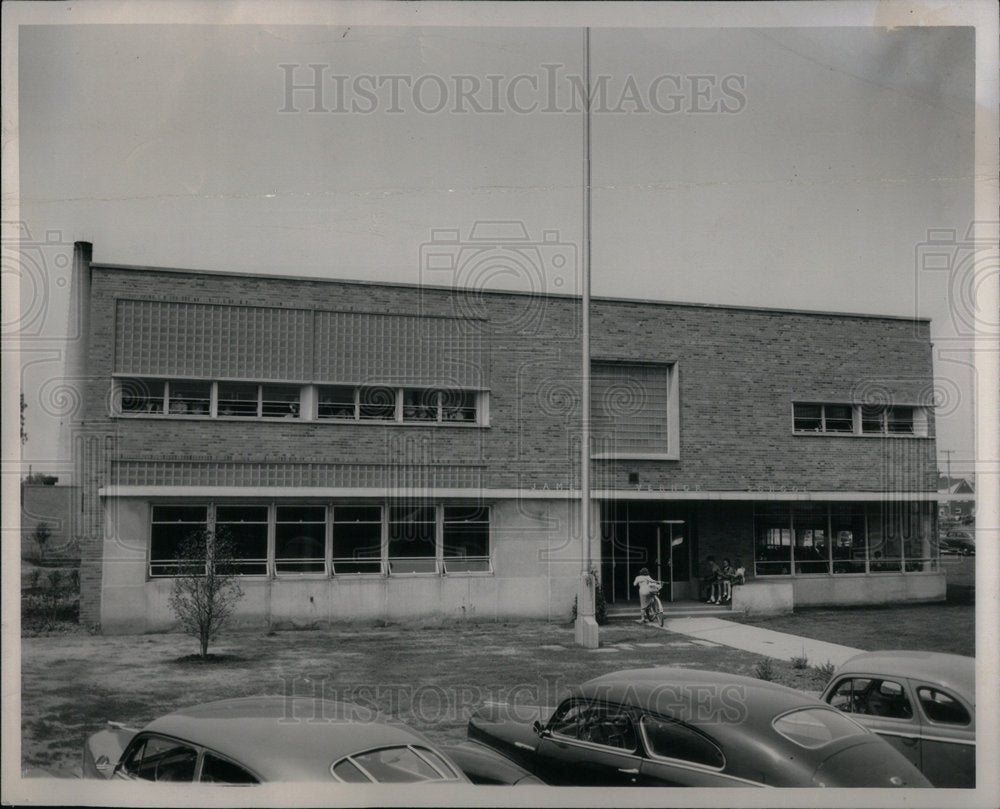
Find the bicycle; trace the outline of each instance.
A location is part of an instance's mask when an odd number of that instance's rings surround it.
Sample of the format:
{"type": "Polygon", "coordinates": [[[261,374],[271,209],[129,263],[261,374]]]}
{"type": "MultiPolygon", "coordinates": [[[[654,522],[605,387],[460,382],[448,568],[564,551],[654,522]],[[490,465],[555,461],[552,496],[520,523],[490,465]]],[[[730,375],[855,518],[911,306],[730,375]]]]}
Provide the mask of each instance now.
{"type": "Polygon", "coordinates": [[[663,609],[658,594],[662,587],[662,583],[657,583],[650,586],[650,600],[646,606],[642,608],[643,619],[651,623],[657,621],[662,628],[664,622],[664,618],[663,609]]]}

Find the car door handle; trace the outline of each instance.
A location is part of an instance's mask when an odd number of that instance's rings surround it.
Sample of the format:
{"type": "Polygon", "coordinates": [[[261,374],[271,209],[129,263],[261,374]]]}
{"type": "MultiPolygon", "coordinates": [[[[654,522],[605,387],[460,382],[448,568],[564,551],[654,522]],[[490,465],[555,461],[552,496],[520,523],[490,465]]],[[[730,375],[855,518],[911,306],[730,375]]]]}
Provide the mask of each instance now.
{"type": "Polygon", "coordinates": [[[619,768],[618,772],[622,774],[633,775],[639,775],[639,768],[619,768]]]}

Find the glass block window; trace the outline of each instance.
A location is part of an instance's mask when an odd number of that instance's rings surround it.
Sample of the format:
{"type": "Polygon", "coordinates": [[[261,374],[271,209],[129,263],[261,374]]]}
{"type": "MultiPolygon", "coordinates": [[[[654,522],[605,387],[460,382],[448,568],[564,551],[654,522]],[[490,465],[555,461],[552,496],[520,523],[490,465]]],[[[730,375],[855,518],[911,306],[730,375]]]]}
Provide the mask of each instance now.
{"type": "Polygon", "coordinates": [[[444,506],[443,523],[443,551],[445,571],[449,573],[462,572],[485,572],[490,570],[490,512],[487,506],[444,506]]]}
{"type": "Polygon", "coordinates": [[[218,536],[227,535],[233,540],[235,569],[237,573],[247,575],[267,575],[268,539],[268,506],[233,505],[235,506],[217,506],[215,516],[215,529],[218,536]]]}
{"type": "Polygon", "coordinates": [[[619,454],[639,453],[643,454],[668,452],[668,365],[596,362],[592,364],[591,397],[592,434],[598,451],[619,454]]]}
{"type": "Polygon", "coordinates": [[[321,386],[318,390],[318,419],[357,419],[356,388],[348,386],[321,386]]]}
{"type": "Polygon", "coordinates": [[[120,381],[120,405],[122,413],[137,414],[145,413],[154,414],[160,414],[164,413],[165,391],[165,384],[164,380],[131,378],[127,378],[120,381]]]}
{"type": "Polygon", "coordinates": [[[160,505],[152,507],[149,572],[151,577],[168,576],[176,575],[180,569],[178,554],[182,543],[191,534],[207,530],[208,507],[204,505],[160,505]]]}
{"type": "Polygon", "coordinates": [[[379,574],[383,573],[381,540],[382,532],[382,507],[377,505],[346,505],[333,507],[333,571],[335,575],[348,574],[379,574]]]}
{"type": "Polygon", "coordinates": [[[393,574],[404,573],[436,573],[436,519],[434,506],[410,506],[391,506],[389,510],[389,572],[393,574]]]}
{"type": "Polygon", "coordinates": [[[277,573],[324,573],[325,567],[326,509],[322,506],[277,506],[275,526],[275,569],[277,573]]]}

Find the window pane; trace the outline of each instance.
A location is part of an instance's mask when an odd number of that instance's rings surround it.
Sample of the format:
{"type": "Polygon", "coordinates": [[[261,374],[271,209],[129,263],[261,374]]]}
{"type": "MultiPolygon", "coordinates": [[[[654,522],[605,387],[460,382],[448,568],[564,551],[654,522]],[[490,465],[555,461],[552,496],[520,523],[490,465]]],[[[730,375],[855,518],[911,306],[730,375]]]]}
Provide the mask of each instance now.
{"type": "Polygon", "coordinates": [[[275,541],[275,570],[280,573],[297,572],[325,572],[325,545],[326,525],[325,506],[278,506],[276,510],[275,541]]]}
{"type": "Polygon", "coordinates": [[[298,418],[300,406],[300,390],[298,386],[278,385],[262,385],[262,415],[268,417],[298,418]]]}
{"type": "Polygon", "coordinates": [[[187,537],[194,533],[207,530],[207,506],[154,506],[152,510],[151,538],[150,543],[150,576],[164,576],[175,575],[179,568],[177,559],[180,546],[187,537]]]}
{"type": "Polygon", "coordinates": [[[794,430],[799,431],[820,432],[822,428],[822,406],[809,404],[794,404],[794,430]]]}
{"type": "Polygon", "coordinates": [[[579,738],[583,741],[633,752],[637,746],[636,733],[630,717],[617,706],[597,704],[592,706],[586,711],[581,724],[579,738]]]}
{"type": "Polygon", "coordinates": [[[470,506],[446,506],[444,510],[444,558],[447,572],[485,572],[489,570],[489,508],[470,506]]]}
{"type": "Polygon", "coordinates": [[[344,782],[353,783],[369,783],[372,781],[362,771],[347,758],[333,765],[332,770],[334,775],[344,782]]]}
{"type": "Polygon", "coordinates": [[[235,572],[247,575],[262,575],[267,573],[268,506],[217,506],[216,511],[216,531],[219,536],[227,535],[232,539],[234,547],[235,572]]]}
{"type": "Polygon", "coordinates": [[[960,725],[967,725],[971,722],[971,718],[966,710],[958,701],[941,691],[927,687],[921,687],[916,691],[925,714],[930,721],[960,725]]]}
{"type": "Polygon", "coordinates": [[[318,418],[355,419],[355,388],[346,386],[330,386],[320,388],[318,392],[319,397],[318,418]]]}
{"type": "Polygon", "coordinates": [[[207,752],[203,758],[201,782],[232,784],[254,784],[258,783],[257,779],[241,767],[233,763],[220,758],[207,752]]]}
{"type": "Polygon", "coordinates": [[[359,573],[381,573],[381,506],[334,506],[333,542],[334,574],[359,573]]]}
{"type": "Polygon", "coordinates": [[[791,550],[792,538],[790,509],[786,506],[769,506],[768,513],[755,515],[755,566],[757,575],[787,575],[791,573],[791,550]]]}
{"type": "Polygon", "coordinates": [[[146,742],[141,762],[136,773],[139,778],[152,781],[189,782],[193,780],[197,758],[197,752],[186,745],[170,740],[151,736],[146,742]]]}
{"type": "Polygon", "coordinates": [[[476,408],[476,394],[470,391],[444,390],[441,394],[441,404],[442,420],[448,422],[475,422],[477,417],[476,408]]]}
{"type": "Polygon", "coordinates": [[[258,398],[259,388],[258,384],[248,383],[220,382],[218,386],[218,393],[217,412],[219,416],[233,416],[256,417],[258,413],[258,398]]]}
{"type": "Polygon", "coordinates": [[[406,783],[446,779],[429,763],[408,747],[390,747],[355,755],[351,758],[379,783],[406,783]]]}
{"type": "Polygon", "coordinates": [[[609,453],[651,453],[667,451],[668,383],[668,366],[592,362],[591,402],[592,432],[595,443],[594,451],[609,453]]]}
{"type": "Polygon", "coordinates": [[[914,413],[912,407],[893,407],[889,409],[887,421],[888,432],[894,434],[914,434],[914,413]]]}
{"type": "Polygon", "coordinates": [[[151,413],[162,414],[164,407],[164,380],[131,379],[120,380],[121,394],[121,412],[126,413],[151,413]]]}
{"type": "Polygon", "coordinates": [[[169,385],[169,413],[185,415],[209,415],[211,388],[211,382],[177,381],[171,381],[169,385]]]}
{"type": "Polygon", "coordinates": [[[825,428],[827,432],[853,432],[853,417],[852,412],[853,408],[849,405],[827,405],[824,407],[825,419],[825,428]]]}
{"type": "Polygon", "coordinates": [[[804,574],[829,573],[828,559],[829,549],[827,530],[826,505],[818,506],[814,504],[796,504],[793,510],[795,545],[795,573],[804,574]]]}
{"type": "Polygon", "coordinates": [[[389,560],[391,573],[431,573],[437,571],[435,557],[436,548],[435,525],[435,507],[419,506],[391,506],[390,510],[389,533],[389,560]]]}
{"type": "Polygon", "coordinates": [[[861,682],[855,682],[854,701],[858,713],[886,718],[909,720],[913,718],[913,709],[902,685],[896,681],[875,679],[870,682],[867,687],[861,690],[861,682]]]}
{"type": "Polygon", "coordinates": [[[885,416],[885,407],[877,405],[866,405],[862,407],[862,429],[863,433],[880,434],[884,432],[885,416]]]}
{"type": "Polygon", "coordinates": [[[360,389],[359,398],[360,404],[359,411],[361,419],[388,420],[395,420],[395,409],[396,393],[395,389],[386,387],[365,387],[360,389]]]}
{"type": "Polygon", "coordinates": [[[856,735],[863,735],[867,732],[858,725],[835,711],[816,708],[809,708],[788,713],[774,720],[773,728],[787,738],[805,748],[816,748],[838,739],[856,735]]]}
{"type": "Polygon", "coordinates": [[[865,519],[863,508],[843,505],[832,505],[831,510],[831,536],[833,560],[833,574],[857,573],[864,573],[866,554],[865,519]]]}
{"type": "Polygon", "coordinates": [[[438,390],[423,389],[425,390],[404,390],[403,413],[403,421],[436,421],[438,417],[438,408],[439,394],[438,390]]]}
{"type": "Polygon", "coordinates": [[[679,723],[649,716],[644,716],[641,721],[641,728],[649,750],[654,756],[677,759],[716,768],[723,768],[725,761],[722,752],[713,742],[692,729],[679,723]]]}

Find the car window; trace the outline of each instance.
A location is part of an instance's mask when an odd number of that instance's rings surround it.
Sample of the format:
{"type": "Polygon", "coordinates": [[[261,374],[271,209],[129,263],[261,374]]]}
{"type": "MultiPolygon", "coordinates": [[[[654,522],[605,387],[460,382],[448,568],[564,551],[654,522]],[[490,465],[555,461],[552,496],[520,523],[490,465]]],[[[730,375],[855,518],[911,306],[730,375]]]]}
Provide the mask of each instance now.
{"type": "Polygon", "coordinates": [[[571,704],[565,711],[558,711],[550,727],[553,733],[588,742],[631,752],[635,750],[637,745],[637,736],[631,717],[621,706],[607,703],[593,703],[580,702],[571,704]]]}
{"type": "Polygon", "coordinates": [[[868,732],[856,723],[834,711],[823,708],[804,708],[777,717],[772,723],[774,729],[784,737],[805,748],[816,748],[841,738],[856,735],[863,735],[868,732]]]}
{"type": "Polygon", "coordinates": [[[838,684],[828,701],[831,706],[847,712],[893,719],[909,720],[913,718],[913,708],[902,684],[893,680],[870,678],[848,678],[838,684]]]}
{"type": "Polygon", "coordinates": [[[140,779],[154,781],[188,782],[193,781],[197,759],[196,750],[178,741],[154,736],[150,736],[140,741],[129,753],[123,768],[127,774],[140,779]]]}
{"type": "Polygon", "coordinates": [[[961,725],[968,725],[972,719],[967,711],[957,700],[940,690],[926,686],[922,686],[917,689],[917,697],[927,718],[934,722],[961,725]]]}
{"type": "Polygon", "coordinates": [[[372,780],[364,773],[352,762],[348,758],[334,764],[331,769],[334,775],[343,781],[352,783],[363,782],[369,782],[372,780]]]}
{"type": "Polygon", "coordinates": [[[206,782],[228,784],[255,784],[259,781],[252,775],[240,766],[210,753],[204,753],[200,782],[206,782]]]}
{"type": "Polygon", "coordinates": [[[719,769],[725,766],[725,758],[720,748],[712,741],[692,728],[675,721],[646,715],[642,717],[640,724],[647,749],[651,756],[676,759],[719,769]]]}
{"type": "Polygon", "coordinates": [[[331,769],[336,776],[346,781],[370,780],[381,783],[402,783],[428,781],[456,780],[457,776],[442,758],[426,748],[415,748],[407,746],[394,746],[355,754],[334,764],[331,769]],[[360,771],[367,777],[360,780],[354,770],[360,771]]]}

